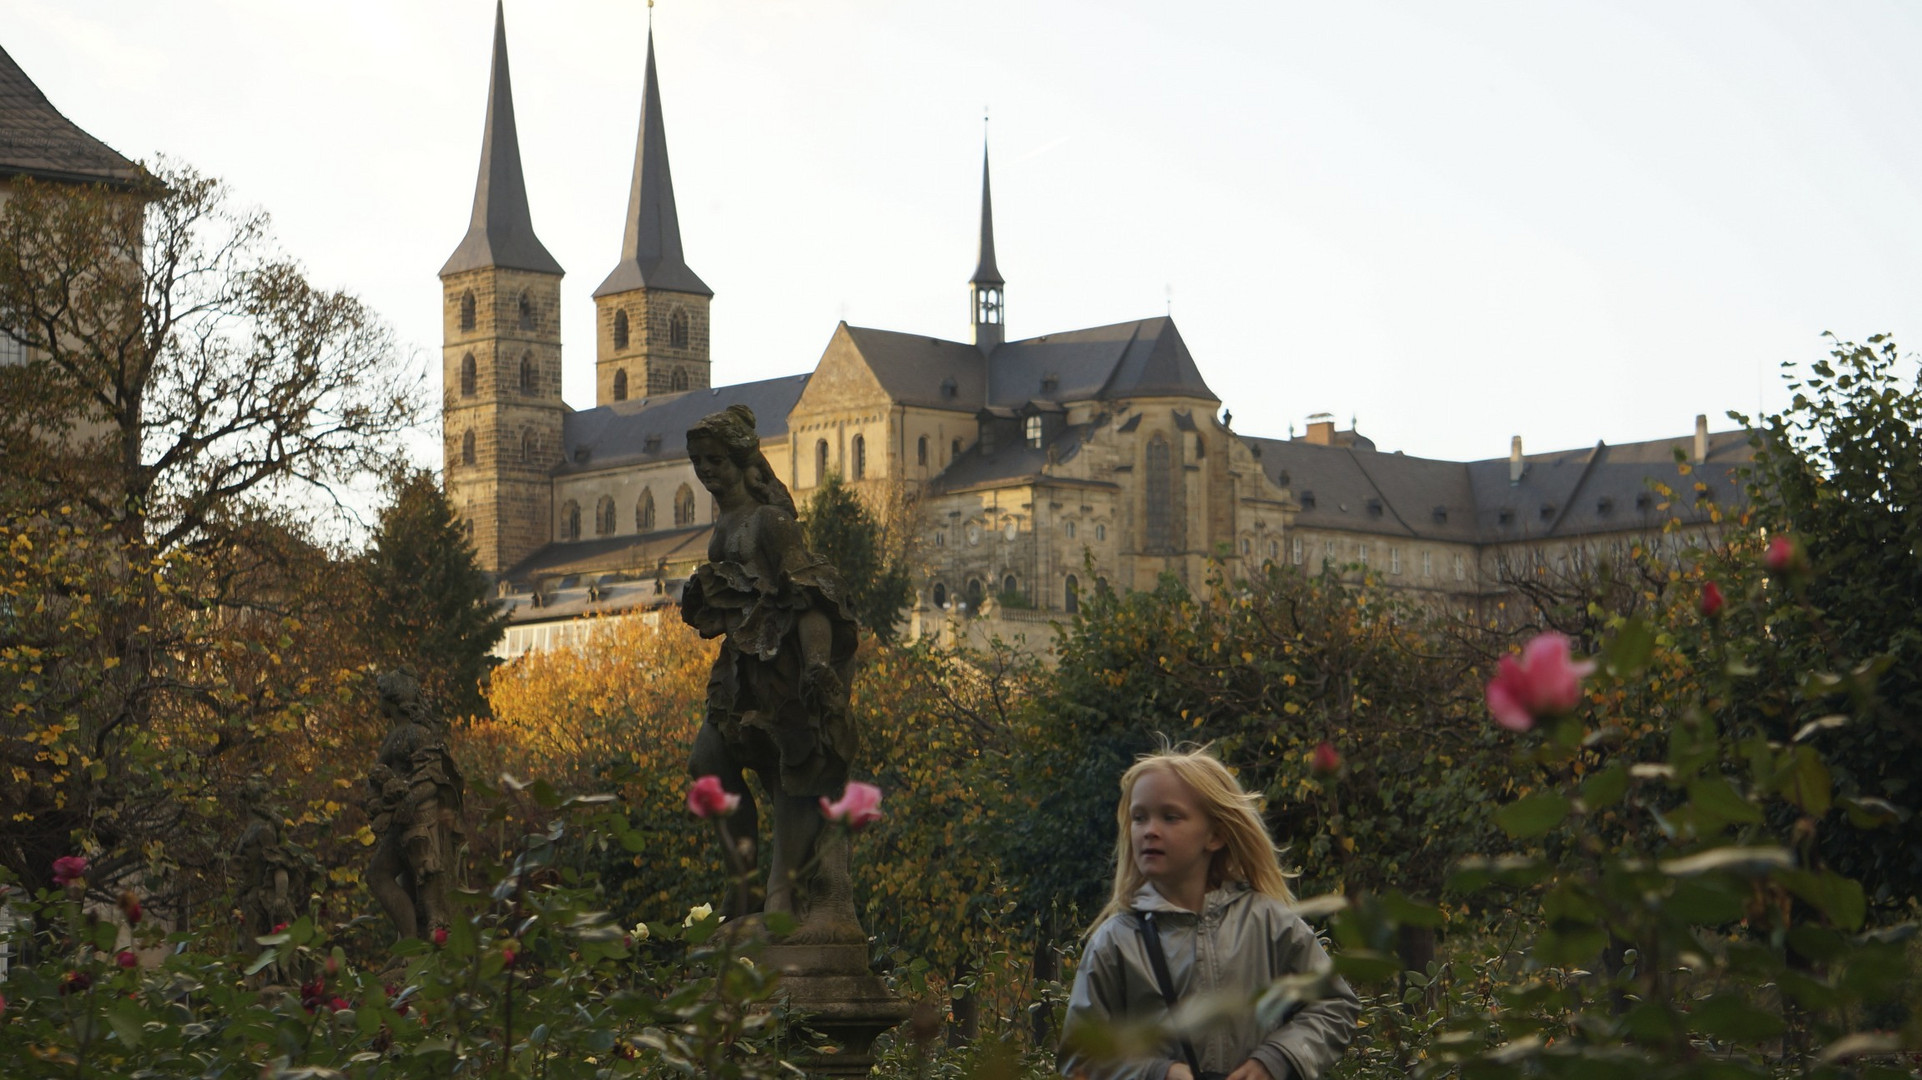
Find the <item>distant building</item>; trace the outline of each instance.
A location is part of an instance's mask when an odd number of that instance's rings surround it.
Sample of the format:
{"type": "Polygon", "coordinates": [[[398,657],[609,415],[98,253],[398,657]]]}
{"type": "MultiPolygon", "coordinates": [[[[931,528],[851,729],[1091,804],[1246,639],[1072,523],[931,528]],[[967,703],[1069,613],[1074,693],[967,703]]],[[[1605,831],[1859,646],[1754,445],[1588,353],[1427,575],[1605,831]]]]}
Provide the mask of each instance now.
{"type": "MultiPolygon", "coordinates": [[[[651,33],[635,159],[619,259],[596,290],[596,407],[577,411],[562,401],[558,300],[562,269],[535,236],[520,165],[503,25],[497,17],[486,124],[470,229],[443,269],[446,487],[513,614],[504,653],[550,647],[581,632],[571,620],[666,605],[706,553],[714,510],[685,457],[684,431],[702,416],[738,402],[754,408],[769,462],[802,502],[835,473],[884,506],[909,506],[919,565],[911,632],[944,632],[985,610],[1003,624],[1031,623],[1039,636],[1093,588],[1146,589],[1165,573],[1199,588],[1216,559],[1235,571],[1273,562],[1305,566],[1365,564],[1387,582],[1471,607],[1499,589],[1503,567],[1519,559],[1583,558],[1622,537],[1656,535],[1677,514],[1696,528],[1712,524],[1692,490],[1671,500],[1652,493],[1648,481],[1679,482],[1668,442],[1461,463],[1379,454],[1368,440],[1317,421],[1301,439],[1260,439],[1233,432],[1171,317],[1008,340],[1007,284],[996,264],[989,169],[984,152],[978,265],[970,283],[970,341],[838,325],[811,371],[766,381],[712,386],[708,288],[687,262],[680,235],[651,33]]],[[[1675,441],[1717,498],[1739,497],[1730,470],[1748,454],[1742,433],[1707,434],[1699,422],[1696,436],[1675,441]]]]}

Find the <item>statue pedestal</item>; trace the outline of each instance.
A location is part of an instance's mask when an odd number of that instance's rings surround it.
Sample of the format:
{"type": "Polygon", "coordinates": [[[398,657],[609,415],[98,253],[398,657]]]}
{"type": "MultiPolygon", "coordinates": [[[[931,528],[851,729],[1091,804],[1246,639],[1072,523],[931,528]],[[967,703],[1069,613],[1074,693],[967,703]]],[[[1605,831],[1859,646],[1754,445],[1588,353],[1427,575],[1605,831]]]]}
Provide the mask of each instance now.
{"type": "Polygon", "coordinates": [[[836,944],[832,945],[769,945],[762,952],[759,963],[780,972],[779,996],[796,1015],[798,1024],[823,1036],[840,1048],[838,1053],[809,1055],[795,1061],[812,1077],[866,1076],[873,1064],[872,1044],[876,1036],[907,1019],[912,1007],[890,995],[883,980],[869,971],[866,944],[836,944]]]}

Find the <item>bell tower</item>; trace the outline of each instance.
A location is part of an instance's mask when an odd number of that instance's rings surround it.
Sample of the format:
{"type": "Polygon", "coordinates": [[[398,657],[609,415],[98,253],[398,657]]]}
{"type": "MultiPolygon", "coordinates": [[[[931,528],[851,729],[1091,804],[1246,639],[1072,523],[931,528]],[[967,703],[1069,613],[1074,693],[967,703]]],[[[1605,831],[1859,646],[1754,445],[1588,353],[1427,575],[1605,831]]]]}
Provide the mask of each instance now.
{"type": "Polygon", "coordinates": [[[988,354],[1005,341],[1005,285],[996,265],[993,228],[988,149],[984,140],[979,260],[970,282],[971,316],[973,341],[983,354],[988,354]]]}
{"type": "Polygon", "coordinates": [[[645,69],[642,111],[620,260],[593,294],[597,308],[596,405],[606,405],[620,400],[710,387],[709,306],[713,292],[685,263],[666,143],[651,27],[645,69]]]}
{"type": "Polygon", "coordinates": [[[444,480],[449,498],[467,524],[483,570],[498,575],[552,538],[550,471],[561,455],[562,414],[559,296],[563,270],[533,232],[519,151],[501,6],[497,3],[491,74],[478,177],[469,230],[439,274],[443,290],[443,397],[444,480]]]}

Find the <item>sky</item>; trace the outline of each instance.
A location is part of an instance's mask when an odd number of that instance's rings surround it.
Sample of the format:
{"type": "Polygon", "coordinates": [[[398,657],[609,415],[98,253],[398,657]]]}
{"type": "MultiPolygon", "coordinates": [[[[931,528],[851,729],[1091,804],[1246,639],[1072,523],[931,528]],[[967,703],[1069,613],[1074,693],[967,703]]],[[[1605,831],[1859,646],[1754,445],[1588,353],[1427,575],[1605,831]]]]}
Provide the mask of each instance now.
{"type": "MultiPolygon", "coordinates": [[[[1450,459],[1503,457],[1516,433],[1530,452],[1670,436],[1786,404],[1780,368],[1824,355],[1824,334],[1922,339],[1922,5],[1892,2],[1348,2],[1152,3],[1129,0],[662,0],[652,13],[670,153],[688,263],[713,288],[713,380],[728,383],[812,370],[839,322],[967,340],[967,280],[975,264],[983,126],[992,148],[997,246],[1013,338],[1171,313],[1209,383],[1243,433],[1281,437],[1318,411],[1351,420],[1382,449],[1450,459]]],[[[392,323],[438,401],[441,297],[436,272],[466,231],[478,162],[494,15],[492,0],[0,0],[0,42],[65,115],[130,158],[167,154],[228,182],[237,199],[272,212],[279,240],[322,285],[355,293],[392,323]]],[[[642,0],[507,0],[506,22],[521,146],[536,233],[563,266],[564,397],[577,408],[593,405],[592,290],[616,263],[641,101],[649,9],[642,0]]],[[[421,461],[438,466],[438,437],[422,432],[421,461]]]]}

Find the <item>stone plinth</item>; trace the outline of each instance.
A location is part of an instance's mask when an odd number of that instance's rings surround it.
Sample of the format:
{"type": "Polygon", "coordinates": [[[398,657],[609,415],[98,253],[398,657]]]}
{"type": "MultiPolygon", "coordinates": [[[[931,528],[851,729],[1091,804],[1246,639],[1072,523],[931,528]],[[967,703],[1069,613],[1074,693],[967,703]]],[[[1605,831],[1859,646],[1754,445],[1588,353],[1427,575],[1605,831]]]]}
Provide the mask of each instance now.
{"type": "Polygon", "coordinates": [[[840,1048],[838,1053],[807,1056],[796,1061],[813,1077],[865,1076],[873,1065],[872,1044],[876,1036],[908,1018],[912,1008],[889,993],[883,980],[869,971],[866,944],[838,944],[834,945],[772,945],[765,947],[758,962],[781,972],[780,994],[800,1025],[823,1036],[840,1048]]]}

